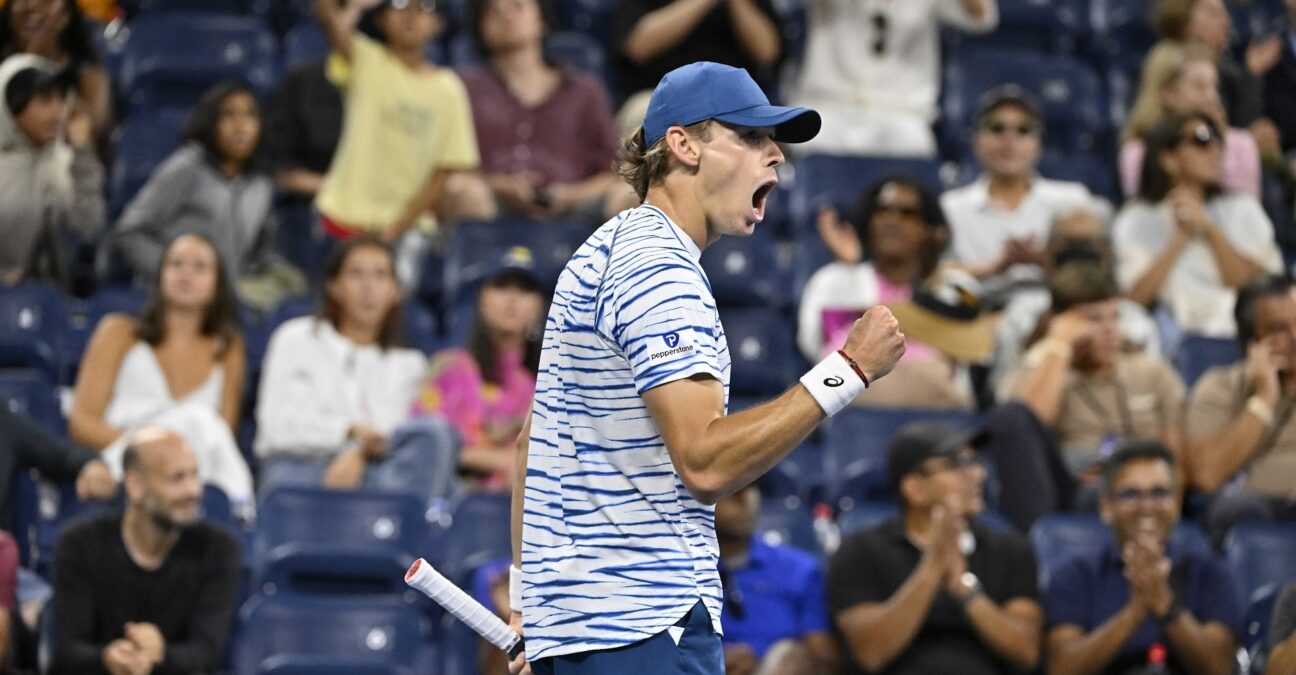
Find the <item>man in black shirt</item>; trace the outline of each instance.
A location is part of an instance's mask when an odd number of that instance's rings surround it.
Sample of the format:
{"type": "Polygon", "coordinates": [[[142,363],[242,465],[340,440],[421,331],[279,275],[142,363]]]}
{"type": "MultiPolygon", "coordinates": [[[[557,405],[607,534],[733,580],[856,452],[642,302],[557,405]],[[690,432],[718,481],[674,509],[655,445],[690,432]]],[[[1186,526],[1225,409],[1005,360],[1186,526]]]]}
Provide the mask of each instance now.
{"type": "Polygon", "coordinates": [[[216,669],[225,644],[236,601],[240,559],[238,542],[220,527],[198,521],[202,490],[195,457],[181,437],[167,429],[147,428],[134,432],[123,458],[123,482],[128,504],[123,512],[89,518],[68,528],[57,545],[53,571],[55,628],[52,672],[73,674],[104,673],[115,675],[210,672],[216,669]]]}
{"type": "Polygon", "coordinates": [[[830,561],[828,580],[829,609],[849,655],[847,673],[948,673],[975,674],[1032,670],[1038,661],[1043,613],[1039,603],[1034,555],[1027,542],[1016,535],[983,528],[970,520],[981,510],[985,471],[972,446],[976,437],[951,431],[939,423],[919,422],[903,428],[888,450],[888,474],[903,504],[902,514],[892,521],[848,538],[830,561]]]}

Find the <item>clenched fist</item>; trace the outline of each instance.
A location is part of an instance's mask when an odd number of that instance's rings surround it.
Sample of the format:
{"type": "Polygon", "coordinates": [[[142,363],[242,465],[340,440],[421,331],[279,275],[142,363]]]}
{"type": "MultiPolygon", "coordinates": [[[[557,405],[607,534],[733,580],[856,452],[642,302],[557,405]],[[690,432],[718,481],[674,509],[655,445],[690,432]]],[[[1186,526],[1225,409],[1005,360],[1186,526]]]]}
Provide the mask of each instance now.
{"type": "Polygon", "coordinates": [[[871,383],[879,380],[891,371],[906,350],[905,336],[900,332],[898,322],[889,309],[882,306],[874,306],[855,322],[847,339],[844,350],[859,366],[871,383]]]}

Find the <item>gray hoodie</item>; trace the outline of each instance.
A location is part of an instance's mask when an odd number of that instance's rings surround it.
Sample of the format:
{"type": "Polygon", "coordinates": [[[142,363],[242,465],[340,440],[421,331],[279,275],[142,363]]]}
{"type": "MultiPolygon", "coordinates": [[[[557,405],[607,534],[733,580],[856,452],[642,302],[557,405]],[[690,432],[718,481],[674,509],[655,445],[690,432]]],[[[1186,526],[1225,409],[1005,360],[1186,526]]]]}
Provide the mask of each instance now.
{"type": "Polygon", "coordinates": [[[28,68],[59,68],[54,62],[32,54],[16,54],[0,62],[0,275],[26,267],[43,228],[48,224],[59,226],[69,225],[85,238],[93,237],[103,226],[105,219],[105,202],[103,194],[104,171],[92,147],[75,150],[61,139],[38,148],[18,128],[15,119],[3,101],[3,93],[14,75],[28,68]]]}
{"type": "Polygon", "coordinates": [[[230,179],[210,161],[204,148],[196,142],[189,142],[179,148],[156,169],[140,192],[130,202],[116,226],[116,235],[119,248],[137,273],[149,278],[157,272],[166,244],[175,237],[187,233],[199,233],[211,239],[226,265],[233,280],[258,271],[271,258],[273,182],[264,174],[248,174],[230,179]]]}

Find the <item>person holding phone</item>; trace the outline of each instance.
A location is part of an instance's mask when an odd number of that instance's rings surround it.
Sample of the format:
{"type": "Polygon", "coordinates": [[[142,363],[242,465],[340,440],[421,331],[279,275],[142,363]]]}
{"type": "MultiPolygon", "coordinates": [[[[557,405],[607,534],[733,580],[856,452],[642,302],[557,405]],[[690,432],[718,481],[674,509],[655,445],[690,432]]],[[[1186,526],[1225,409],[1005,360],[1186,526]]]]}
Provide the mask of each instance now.
{"type": "Polygon", "coordinates": [[[1207,515],[1207,527],[1216,542],[1222,542],[1231,526],[1246,520],[1296,520],[1296,397],[1296,379],[1290,375],[1296,352],[1296,295],[1291,281],[1282,275],[1266,275],[1249,282],[1240,289],[1235,309],[1238,337],[1245,359],[1229,366],[1212,369],[1202,376],[1193,389],[1186,418],[1187,471],[1191,486],[1215,496],[1207,515]]]}

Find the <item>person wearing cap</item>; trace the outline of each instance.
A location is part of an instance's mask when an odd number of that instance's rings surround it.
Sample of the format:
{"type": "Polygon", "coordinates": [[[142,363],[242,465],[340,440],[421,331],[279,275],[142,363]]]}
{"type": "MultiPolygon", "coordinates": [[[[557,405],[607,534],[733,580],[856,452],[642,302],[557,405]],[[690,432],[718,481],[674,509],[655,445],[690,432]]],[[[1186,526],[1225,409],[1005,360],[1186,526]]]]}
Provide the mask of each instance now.
{"type": "Polygon", "coordinates": [[[1051,281],[1052,307],[1040,321],[1039,338],[1029,347],[1019,366],[1007,374],[999,388],[999,401],[1021,403],[1047,432],[1019,434],[1016,446],[992,453],[1002,486],[1000,509],[1024,532],[1039,517],[1059,509],[1093,507],[1102,459],[1119,441],[1137,439],[1161,442],[1178,455],[1182,446],[1181,428],[1184,386],[1173,366],[1157,356],[1125,350],[1120,325],[1119,292],[1110,271],[1095,263],[1073,263],[1058,270],[1051,281]]]}
{"type": "Polygon", "coordinates": [[[476,490],[507,491],[512,477],[516,438],[528,414],[539,368],[544,311],[548,295],[533,271],[532,253],[527,248],[517,247],[506,254],[480,284],[465,345],[440,351],[432,358],[411,412],[411,419],[439,414],[458,431],[462,446],[459,457],[459,470],[468,476],[476,490]]]}
{"type": "Polygon", "coordinates": [[[824,116],[824,130],[806,146],[807,151],[838,155],[936,157],[938,149],[931,125],[937,119],[942,70],[941,31],[947,28],[975,34],[988,34],[998,26],[998,0],[914,0],[861,3],[855,0],[810,0],[804,3],[807,17],[805,50],[797,81],[793,84],[791,101],[820,110],[824,116]]]}
{"type": "Polygon", "coordinates": [[[84,113],[66,117],[67,101],[59,68],[54,62],[31,54],[17,54],[0,61],[0,91],[3,95],[3,105],[0,109],[0,241],[0,284],[10,284],[32,277],[70,282],[62,250],[64,229],[69,227],[84,239],[95,236],[104,226],[106,209],[103,194],[103,168],[95,154],[93,133],[89,119],[84,113]]]}
{"type": "Polygon", "coordinates": [[[704,249],[723,235],[750,236],[762,219],[784,157],[777,142],[802,142],[819,131],[819,115],[811,110],[773,106],[745,70],[702,61],[669,72],[655,89],[642,126],[624,144],[619,171],[644,202],[604,224],[578,249],[562,273],[549,311],[534,404],[518,446],[513,494],[514,523],[510,599],[513,627],[524,633],[527,649],[509,666],[513,672],[669,674],[723,672],[721,606],[712,505],[770,469],[819,424],[892,369],[905,347],[891,312],[876,307],[857,320],[841,351],[828,356],[774,402],[725,416],[730,359],[720,318],[699,260],[704,249]]]}
{"type": "Polygon", "coordinates": [[[980,100],[975,118],[977,128],[971,145],[982,173],[970,184],[944,193],[940,201],[949,219],[952,235],[949,260],[983,280],[989,294],[1022,282],[1038,282],[1045,244],[1052,221],[1059,215],[1081,206],[1095,204],[1095,199],[1084,185],[1075,182],[1051,180],[1037,174],[1042,145],[1043,122],[1040,105],[1032,94],[1016,84],[1005,84],[988,91],[980,100]]]}
{"type": "Polygon", "coordinates": [[[1226,563],[1209,551],[1174,544],[1171,537],[1180,515],[1180,485],[1174,454],[1155,441],[1133,441],[1120,446],[1103,464],[1101,482],[1101,516],[1112,532],[1098,550],[1086,551],[1065,562],[1050,574],[1045,593],[1048,626],[1046,652],[1049,675],[1117,675],[1140,672],[1210,675],[1232,672],[1243,619],[1235,583],[1226,563]],[[1143,669],[1160,660],[1163,670],[1143,669]]]}
{"type": "Polygon", "coordinates": [[[1039,661],[1043,612],[1039,604],[1035,557],[1028,543],[1018,535],[984,527],[974,519],[982,511],[985,471],[975,447],[986,440],[984,432],[956,432],[938,422],[916,422],[903,427],[888,446],[887,475],[901,502],[901,514],[878,527],[849,535],[829,563],[827,579],[829,610],[849,658],[846,674],[996,673],[1032,670],[1039,661]]]}
{"type": "Polygon", "coordinates": [[[401,344],[400,289],[396,280],[394,255],[389,245],[371,236],[360,236],[339,245],[325,264],[324,287],[317,315],[288,320],[273,331],[263,364],[256,409],[257,429],[254,450],[261,459],[260,490],[264,493],[278,485],[299,485],[347,490],[361,487],[416,494],[432,502],[448,497],[455,487],[458,442],[449,424],[437,416],[408,421],[409,412],[426,367],[426,356],[401,344]]]}

